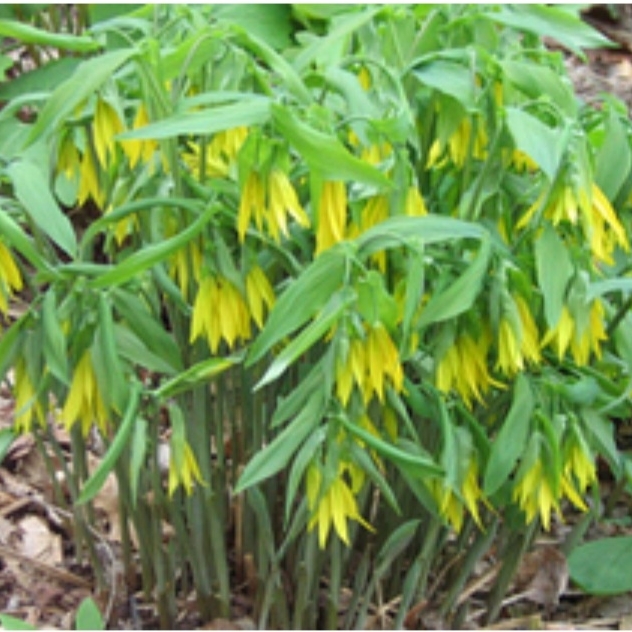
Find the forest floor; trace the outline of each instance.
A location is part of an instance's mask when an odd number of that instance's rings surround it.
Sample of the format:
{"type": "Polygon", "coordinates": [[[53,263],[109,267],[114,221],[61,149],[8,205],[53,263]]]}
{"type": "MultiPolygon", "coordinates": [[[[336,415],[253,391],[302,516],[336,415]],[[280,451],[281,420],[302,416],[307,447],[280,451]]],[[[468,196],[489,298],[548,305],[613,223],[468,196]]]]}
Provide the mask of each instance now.
{"type": "MultiPolygon", "coordinates": [[[[92,596],[106,616],[109,629],[150,629],[158,626],[155,612],[140,592],[133,594],[125,588],[117,552],[120,545],[117,530],[117,491],[114,481],[108,481],[94,503],[103,526],[97,534],[99,549],[111,574],[111,589],[104,594],[95,593],[93,573],[89,563],[76,560],[71,539],[71,516],[54,505],[52,484],[42,456],[33,439],[25,436],[15,442],[0,467],[0,611],[46,629],[73,629],[76,609],[85,597],[92,596]]],[[[605,630],[632,629],[632,593],[609,597],[590,597],[569,584],[565,561],[559,550],[571,526],[558,523],[544,541],[526,556],[504,603],[499,620],[487,629],[605,630]]],[[[600,11],[589,19],[617,43],[615,48],[588,51],[585,61],[565,53],[567,67],[579,98],[598,108],[604,92],[613,94],[624,102],[632,116],[632,28],[623,20],[611,21],[600,11]]],[[[180,629],[254,629],[246,598],[237,594],[233,620],[217,620],[201,627],[187,600],[182,601],[180,629]]],[[[485,598],[494,577],[493,569],[481,569],[480,574],[464,590],[460,598],[470,600],[470,614],[464,624],[468,629],[482,628],[485,598]]],[[[590,538],[632,534],[632,504],[624,497],[612,510],[609,518],[592,527],[586,535],[590,538]]],[[[439,629],[444,624],[436,615],[431,602],[410,613],[406,620],[410,628],[439,629]]],[[[0,429],[11,426],[14,406],[9,387],[3,383],[0,387],[0,429]]],[[[605,470],[601,482],[605,498],[610,493],[613,483],[605,470]]],[[[57,428],[59,444],[70,446],[63,430],[57,428]]],[[[388,620],[374,620],[375,627],[388,627],[388,620]]]]}

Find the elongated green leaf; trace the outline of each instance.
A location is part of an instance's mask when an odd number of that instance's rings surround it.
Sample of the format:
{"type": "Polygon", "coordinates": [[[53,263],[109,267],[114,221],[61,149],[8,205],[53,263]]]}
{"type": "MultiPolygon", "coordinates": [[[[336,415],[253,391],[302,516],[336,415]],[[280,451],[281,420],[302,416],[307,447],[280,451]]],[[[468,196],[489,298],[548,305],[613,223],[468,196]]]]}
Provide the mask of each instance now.
{"type": "Polygon", "coordinates": [[[71,257],[76,257],[77,243],[74,231],[70,222],[61,210],[50,191],[47,181],[39,167],[29,160],[21,159],[13,162],[9,165],[7,172],[13,183],[16,196],[36,225],[71,257]]]}
{"type": "Polygon", "coordinates": [[[531,4],[509,4],[501,6],[499,10],[490,11],[488,16],[494,20],[522,31],[530,32],[540,37],[546,36],[552,38],[568,48],[579,56],[583,57],[582,48],[594,48],[607,47],[613,45],[610,41],[595,29],[580,19],[576,9],[572,7],[550,6],[531,4]]]}
{"type": "Polygon", "coordinates": [[[237,24],[245,29],[249,34],[254,35],[262,41],[278,50],[288,47],[291,43],[290,37],[292,30],[291,16],[292,6],[288,4],[247,4],[240,3],[236,4],[222,4],[215,5],[215,11],[213,15],[223,22],[237,24]]]}
{"type": "Polygon", "coordinates": [[[98,42],[88,36],[80,36],[56,33],[38,28],[26,23],[13,20],[4,19],[0,21],[0,37],[7,37],[19,40],[20,42],[48,46],[70,51],[83,52],[90,52],[98,49],[100,46],[98,42]]]}
{"type": "Polygon", "coordinates": [[[3,331],[0,337],[0,379],[3,379],[6,373],[13,364],[16,354],[19,349],[19,344],[21,340],[21,330],[25,320],[29,317],[28,313],[24,315],[7,330],[3,331]]]}
{"type": "Polygon", "coordinates": [[[287,427],[274,438],[272,442],[254,456],[246,466],[237,483],[234,494],[237,494],[254,485],[268,478],[284,468],[292,456],[306,437],[317,426],[323,411],[324,401],[322,393],[318,389],[312,395],[301,412],[289,423],[287,427]]]}
{"type": "MultiPolygon", "coordinates": [[[[0,101],[15,100],[5,107],[0,118],[8,114],[7,109],[11,110],[15,108],[19,102],[19,97],[22,97],[24,103],[32,104],[38,101],[48,99],[53,90],[73,73],[82,60],[77,57],[65,57],[53,60],[43,65],[0,84],[0,101]]],[[[17,122],[14,118],[12,122],[15,126],[17,122]]]]}
{"type": "Polygon", "coordinates": [[[29,135],[28,144],[32,144],[44,134],[52,132],[60,122],[66,119],[74,110],[109,78],[113,73],[137,52],[133,49],[126,49],[113,51],[85,61],[78,67],[71,77],[58,86],[54,91],[39,115],[29,135]]]}
{"type": "Polygon", "coordinates": [[[378,578],[384,575],[391,567],[395,559],[409,544],[417,530],[421,521],[418,519],[412,519],[398,526],[389,536],[381,548],[376,558],[376,574],[378,578]]]}
{"type": "Polygon", "coordinates": [[[442,468],[432,461],[418,454],[413,454],[391,444],[377,437],[366,430],[354,424],[343,418],[340,419],[347,430],[364,441],[382,456],[392,461],[397,465],[412,466],[415,468],[418,475],[443,474],[442,468]]]}
{"type": "Polygon", "coordinates": [[[362,259],[382,250],[406,246],[413,248],[418,244],[429,244],[466,238],[482,239],[487,233],[486,229],[478,224],[443,216],[429,214],[422,217],[397,216],[389,218],[365,231],[355,240],[358,250],[358,256],[362,259]]]}
{"type": "Polygon", "coordinates": [[[0,232],[19,253],[23,256],[39,271],[45,270],[49,269],[49,265],[36,249],[32,241],[20,227],[2,207],[0,207],[0,232]]]}
{"type": "Polygon", "coordinates": [[[344,275],[346,255],[342,248],[331,248],[323,253],[303,271],[301,275],[284,291],[277,301],[269,315],[264,328],[254,342],[249,353],[247,364],[252,364],[258,360],[275,344],[300,327],[323,307],[332,294],[340,288],[344,275]]]}
{"type": "Polygon", "coordinates": [[[552,226],[547,223],[535,244],[536,268],[538,283],[543,295],[545,316],[548,326],[552,328],[556,326],[560,318],[569,281],[573,273],[573,265],[569,254],[564,244],[552,226]]]}
{"type": "Polygon", "coordinates": [[[529,113],[514,107],[506,107],[506,114],[507,125],[517,147],[531,157],[548,177],[550,181],[554,181],[560,166],[564,149],[568,141],[568,128],[562,129],[551,128],[529,113]]]}
{"type": "Polygon", "coordinates": [[[39,630],[39,628],[30,624],[25,621],[12,616],[0,613],[0,623],[4,630],[26,630],[30,631],[39,630]]]}
{"type": "Polygon", "coordinates": [[[129,473],[130,479],[130,493],[133,506],[135,506],[138,498],[138,488],[141,472],[145,464],[145,457],[147,449],[148,429],[147,430],[148,423],[146,419],[139,417],[135,423],[131,440],[130,467],[129,473]]]}
{"type": "Polygon", "coordinates": [[[609,595],[625,593],[632,590],[632,574],[630,570],[632,563],[632,536],[620,536],[601,539],[578,546],[572,551],[568,559],[568,566],[571,579],[586,592],[596,595],[609,595]]]}
{"type": "Polygon", "coordinates": [[[212,215],[216,212],[216,208],[211,206],[187,228],[169,239],[148,246],[130,256],[98,277],[89,281],[88,286],[92,289],[99,289],[108,288],[125,283],[150,267],[164,260],[170,255],[181,248],[200,233],[212,215]]]}
{"type": "Polygon", "coordinates": [[[92,352],[95,363],[95,372],[100,391],[103,395],[106,405],[120,412],[123,406],[126,389],[125,377],[123,371],[123,366],[119,358],[112,313],[112,306],[109,298],[104,292],[99,295],[98,314],[98,322],[95,334],[95,343],[92,348],[92,352]]]}
{"type": "Polygon", "coordinates": [[[122,358],[123,358],[133,365],[145,368],[153,372],[171,375],[178,373],[178,369],[172,364],[166,361],[161,357],[155,353],[149,350],[145,343],[125,324],[115,324],[115,331],[116,345],[122,358]]]}
{"type": "Polygon", "coordinates": [[[455,98],[466,108],[474,108],[476,92],[476,83],[473,69],[466,65],[445,59],[435,59],[422,64],[413,70],[412,74],[422,83],[455,98]]]}
{"type": "Polygon", "coordinates": [[[350,288],[345,288],[333,295],[327,304],[314,320],[279,353],[255,387],[258,389],[281,376],[290,365],[294,362],[329,331],[355,297],[355,293],[350,288]]]}
{"type": "Polygon", "coordinates": [[[142,387],[141,383],[134,381],[129,390],[129,397],[123,419],[117,433],[104,456],[99,465],[87,481],[82,489],[76,502],[77,505],[84,504],[92,499],[99,492],[113,468],[121,453],[127,444],[136,420],[142,387]]]}
{"type": "Polygon", "coordinates": [[[250,97],[241,101],[196,112],[186,112],[178,113],[170,117],[134,130],[117,135],[118,140],[139,139],[162,139],[182,135],[212,134],[221,131],[240,126],[249,126],[265,124],[270,116],[270,100],[264,97],[250,97]]]}
{"type": "Polygon", "coordinates": [[[0,432],[0,464],[2,463],[12,444],[16,437],[17,436],[12,428],[3,428],[0,432]]]}
{"type": "Polygon", "coordinates": [[[57,313],[57,306],[55,294],[52,288],[47,291],[42,304],[42,320],[44,331],[44,345],[43,349],[47,364],[53,374],[62,382],[67,383],[69,373],[66,343],[65,337],[61,327],[57,313]]]}
{"type": "Polygon", "coordinates": [[[510,59],[501,62],[502,70],[509,81],[530,97],[534,99],[539,99],[544,95],[569,116],[574,116],[577,111],[577,101],[570,83],[564,81],[562,76],[547,66],[510,59]]]}
{"type": "Polygon", "coordinates": [[[508,414],[494,442],[484,476],[484,488],[486,495],[493,495],[502,484],[506,482],[519,457],[525,449],[527,436],[531,425],[531,419],[534,407],[533,395],[529,384],[525,377],[520,374],[516,379],[512,404],[508,414]]]}
{"type": "Polygon", "coordinates": [[[621,277],[592,282],[588,288],[586,297],[589,302],[605,294],[613,292],[620,292],[627,293],[632,291],[632,278],[626,277],[621,277]]]}
{"type": "Polygon", "coordinates": [[[596,169],[595,180],[609,200],[615,200],[621,189],[629,178],[632,167],[632,150],[629,143],[626,129],[619,119],[619,115],[612,108],[606,122],[606,135],[595,159],[595,165],[596,169]]]}
{"type": "Polygon", "coordinates": [[[287,108],[273,103],[271,107],[274,124],[279,131],[301,154],[311,168],[319,172],[323,178],[336,181],[349,180],[376,186],[382,188],[387,188],[392,185],[384,174],[374,167],[351,154],[336,137],[316,130],[304,123],[287,108]]]}
{"type": "Polygon", "coordinates": [[[240,362],[244,354],[237,354],[224,358],[211,358],[197,363],[166,382],[154,391],[154,395],[158,398],[162,399],[172,397],[177,394],[195,387],[201,382],[210,380],[240,362]]]}
{"type": "MultiPolygon", "coordinates": [[[[139,297],[118,288],[113,294],[113,298],[117,310],[124,318],[128,326],[149,351],[157,356],[165,366],[161,369],[156,366],[157,370],[170,374],[183,370],[182,355],[181,351],[173,338],[165,329],[158,318],[150,313],[147,306],[139,297]]],[[[131,361],[151,361],[152,359],[139,356],[131,361]]]]}
{"type": "Polygon", "coordinates": [[[473,262],[461,276],[445,290],[439,294],[434,294],[421,313],[418,326],[424,326],[434,322],[440,322],[451,318],[468,310],[473,304],[480,291],[482,283],[486,273],[491,253],[491,242],[488,238],[482,241],[480,250],[473,262]]]}

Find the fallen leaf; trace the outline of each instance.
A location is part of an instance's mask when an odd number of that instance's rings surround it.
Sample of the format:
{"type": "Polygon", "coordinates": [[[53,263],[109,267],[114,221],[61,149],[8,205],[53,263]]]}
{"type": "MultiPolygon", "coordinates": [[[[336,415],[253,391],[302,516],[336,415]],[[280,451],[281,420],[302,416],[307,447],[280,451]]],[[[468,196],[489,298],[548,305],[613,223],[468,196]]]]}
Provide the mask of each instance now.
{"type": "Polygon", "coordinates": [[[58,535],[51,532],[46,522],[38,516],[34,515],[28,515],[17,522],[22,532],[20,551],[23,555],[47,564],[52,565],[60,564],[63,560],[61,539],[58,535]]]}
{"type": "Polygon", "coordinates": [[[516,585],[525,599],[544,606],[548,609],[558,604],[560,596],[567,590],[569,575],[565,556],[554,546],[541,546],[525,555],[516,576],[516,585]]]}

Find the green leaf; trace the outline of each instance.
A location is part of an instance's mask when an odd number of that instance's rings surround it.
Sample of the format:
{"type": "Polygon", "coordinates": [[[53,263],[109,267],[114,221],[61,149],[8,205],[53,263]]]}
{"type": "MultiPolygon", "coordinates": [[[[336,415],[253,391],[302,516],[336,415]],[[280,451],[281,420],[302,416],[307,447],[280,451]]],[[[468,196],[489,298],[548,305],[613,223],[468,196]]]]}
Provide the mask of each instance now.
{"type": "Polygon", "coordinates": [[[163,241],[151,244],[134,253],[115,266],[108,268],[106,272],[89,281],[88,285],[90,289],[103,289],[122,284],[135,277],[140,273],[158,263],[163,261],[169,256],[184,246],[201,232],[213,214],[217,212],[216,207],[211,206],[186,228],[172,237],[163,241]]]}
{"type": "Polygon", "coordinates": [[[465,238],[471,238],[482,239],[487,233],[486,229],[478,224],[444,216],[429,214],[422,217],[395,216],[387,219],[364,232],[355,241],[358,257],[363,260],[375,253],[383,250],[405,246],[417,248],[419,243],[428,244],[465,238]]]}
{"type": "Polygon", "coordinates": [[[64,57],[59,59],[51,60],[44,65],[19,75],[9,81],[0,84],[0,101],[8,101],[24,95],[26,102],[32,102],[38,99],[41,93],[51,92],[60,84],[71,76],[81,62],[81,58],[75,57],[64,57]]]}
{"type": "Polygon", "coordinates": [[[252,95],[244,95],[246,98],[236,102],[196,112],[182,112],[140,128],[122,133],[117,136],[117,140],[142,139],[163,139],[183,135],[208,135],[221,131],[240,126],[263,125],[270,117],[270,101],[265,97],[252,97],[252,95]]]}
{"type": "Polygon", "coordinates": [[[6,170],[13,183],[16,196],[36,225],[70,256],[75,258],[77,250],[77,241],[72,225],[62,211],[52,195],[45,176],[36,164],[27,159],[21,159],[12,162],[6,170]]]}
{"type": "Polygon", "coordinates": [[[261,358],[272,346],[300,327],[323,307],[332,294],[340,288],[345,270],[346,255],[344,249],[334,247],[324,252],[303,271],[280,296],[270,313],[263,329],[250,348],[247,365],[251,365],[261,358]]]}
{"type": "Polygon", "coordinates": [[[139,417],[134,426],[131,442],[130,465],[129,469],[130,483],[130,493],[133,506],[136,506],[138,495],[138,488],[141,472],[145,465],[145,457],[147,449],[148,437],[148,423],[146,419],[139,417]]]}
{"type": "Polygon", "coordinates": [[[337,181],[352,181],[376,186],[380,188],[390,187],[390,182],[384,174],[374,167],[350,153],[336,137],[316,130],[300,120],[292,111],[285,107],[277,104],[271,104],[273,120],[276,128],[287,140],[301,154],[312,170],[318,171],[322,178],[337,181]]]}
{"type": "Polygon", "coordinates": [[[221,22],[223,21],[238,25],[245,29],[249,34],[253,35],[273,48],[280,50],[288,47],[291,43],[290,37],[292,29],[291,20],[291,5],[283,4],[228,4],[224,5],[217,5],[213,14],[221,22]]]}
{"type": "Polygon", "coordinates": [[[544,311],[547,324],[550,328],[555,327],[559,320],[565,300],[567,287],[574,270],[570,256],[564,244],[552,226],[547,221],[542,232],[535,243],[536,268],[538,283],[544,299],[544,311]]]}
{"type": "Polygon", "coordinates": [[[632,166],[632,153],[626,129],[621,122],[617,113],[611,108],[606,124],[605,138],[595,157],[595,165],[596,169],[595,180],[609,200],[614,200],[629,177],[632,166]]]}
{"type": "Polygon", "coordinates": [[[555,180],[568,139],[568,125],[565,129],[552,128],[545,124],[535,117],[527,112],[514,107],[506,107],[506,121],[517,148],[526,153],[540,167],[552,183],[555,180]]]}
{"type": "Polygon", "coordinates": [[[39,271],[49,269],[49,265],[39,253],[32,241],[15,221],[10,216],[5,210],[0,207],[0,232],[9,242],[22,255],[39,271]]]}
{"type": "Polygon", "coordinates": [[[210,358],[197,363],[189,367],[185,370],[166,382],[162,384],[154,391],[154,395],[160,399],[169,398],[184,391],[189,390],[199,385],[202,381],[206,382],[234,366],[242,360],[244,354],[237,354],[224,358],[210,358]]]}
{"type": "Polygon", "coordinates": [[[0,21],[0,37],[6,37],[18,40],[23,43],[43,45],[65,50],[79,52],[91,52],[97,50],[100,46],[98,42],[88,36],[79,36],[53,32],[41,29],[26,23],[13,20],[4,19],[0,21]]]}
{"type": "Polygon", "coordinates": [[[178,369],[170,362],[165,361],[162,357],[149,350],[145,343],[126,325],[117,323],[114,327],[114,331],[117,348],[121,357],[125,359],[133,365],[145,368],[151,371],[168,375],[172,375],[178,373],[178,369]]]}
{"type": "Polygon", "coordinates": [[[534,407],[533,395],[529,383],[525,377],[521,374],[516,378],[512,405],[496,438],[493,442],[490,457],[485,471],[484,482],[484,490],[486,495],[493,495],[502,484],[506,482],[518,459],[525,449],[526,441],[531,424],[531,419],[534,407]]]}
{"type": "Polygon", "coordinates": [[[499,11],[491,11],[486,15],[496,21],[521,31],[526,31],[541,37],[550,37],[569,49],[580,57],[584,57],[581,48],[587,48],[592,49],[612,46],[612,42],[586,23],[576,14],[571,13],[575,8],[538,4],[509,4],[501,5],[499,11]]]}
{"type": "Polygon", "coordinates": [[[37,630],[40,629],[20,619],[4,614],[0,614],[0,623],[4,630],[37,630]]]}
{"type": "Polygon", "coordinates": [[[461,63],[447,59],[433,59],[422,63],[411,72],[421,83],[455,98],[465,107],[469,109],[474,107],[476,94],[476,79],[473,69],[461,63]]]}
{"type": "Polygon", "coordinates": [[[626,293],[632,291],[632,278],[626,277],[618,278],[607,279],[590,283],[586,295],[586,300],[589,302],[605,294],[612,292],[624,292],[626,293]]]}
{"type": "Polygon", "coordinates": [[[32,144],[45,134],[50,133],[63,121],[74,112],[76,108],[106,81],[113,73],[136,53],[136,49],[126,49],[113,51],[85,61],[77,67],[72,76],[58,86],[54,91],[39,115],[29,135],[28,144],[32,144]]]}
{"type": "Polygon", "coordinates": [[[491,241],[487,238],[482,241],[480,249],[476,257],[463,274],[459,277],[445,290],[439,294],[434,294],[426,306],[422,311],[418,323],[420,327],[435,322],[441,322],[458,315],[470,309],[479,293],[486,273],[491,253],[491,241]]]}
{"type": "Polygon", "coordinates": [[[57,312],[57,304],[54,290],[50,287],[44,297],[42,305],[42,321],[44,332],[44,341],[43,350],[47,365],[55,377],[67,384],[69,372],[68,361],[68,356],[65,337],[60,324],[57,312]]]}
{"type": "Polygon", "coordinates": [[[383,457],[393,461],[396,465],[403,466],[412,466],[419,476],[443,474],[443,470],[431,460],[418,454],[412,454],[377,437],[366,430],[350,422],[344,418],[340,418],[341,422],[349,432],[355,435],[366,443],[383,457]]]}
{"type": "Polygon", "coordinates": [[[577,101],[570,82],[563,80],[562,76],[551,68],[531,62],[512,60],[501,61],[501,68],[506,78],[515,86],[531,98],[540,100],[544,99],[550,100],[568,116],[575,116],[577,112],[577,101]]]}
{"type": "Polygon", "coordinates": [[[4,459],[17,435],[15,433],[12,428],[3,428],[0,432],[0,465],[4,459]]]}
{"type": "Polygon", "coordinates": [[[376,557],[375,563],[376,567],[375,574],[376,578],[381,577],[391,569],[393,563],[397,556],[401,554],[412,540],[418,528],[421,521],[420,519],[411,519],[397,527],[389,536],[382,546],[376,557]]]}
{"type": "Polygon", "coordinates": [[[630,570],[632,563],[632,536],[620,536],[600,539],[580,545],[573,550],[568,558],[568,568],[571,579],[586,592],[595,595],[609,595],[620,594],[632,590],[632,574],[630,570]]]}
{"type": "Polygon", "coordinates": [[[319,390],[315,390],[302,410],[272,441],[260,451],[256,453],[246,466],[237,483],[234,493],[237,494],[254,485],[272,476],[284,468],[305,438],[316,426],[322,416],[324,405],[323,393],[319,390]]]}
{"type": "Polygon", "coordinates": [[[328,332],[355,298],[355,292],[349,288],[345,288],[335,293],[314,320],[279,353],[254,388],[258,389],[281,376],[286,370],[293,363],[328,332]]]}
{"type": "Polygon", "coordinates": [[[75,626],[76,630],[105,630],[105,623],[101,614],[96,604],[92,598],[88,597],[82,601],[77,610],[75,618],[75,626]]]}
{"type": "Polygon", "coordinates": [[[134,381],[129,390],[129,398],[123,419],[114,438],[99,465],[86,482],[77,499],[76,505],[81,505],[91,500],[100,491],[108,476],[113,469],[120,455],[128,443],[129,438],[136,421],[142,387],[141,383],[134,381]]]}

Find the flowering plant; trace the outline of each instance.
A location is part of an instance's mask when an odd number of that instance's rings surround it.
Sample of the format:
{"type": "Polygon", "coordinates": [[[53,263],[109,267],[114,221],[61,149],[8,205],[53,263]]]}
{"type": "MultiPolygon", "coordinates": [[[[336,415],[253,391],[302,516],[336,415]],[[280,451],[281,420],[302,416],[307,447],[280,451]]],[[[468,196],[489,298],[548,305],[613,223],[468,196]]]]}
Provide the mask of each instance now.
{"type": "Polygon", "coordinates": [[[249,7],[254,17],[269,11],[289,30],[249,29],[228,6],[148,6],[95,22],[86,34],[100,52],[82,61],[48,94],[19,94],[0,113],[0,126],[18,129],[0,148],[3,189],[0,242],[0,309],[5,315],[14,292],[28,291],[30,308],[7,327],[0,344],[0,370],[14,366],[15,426],[51,440],[48,413],[71,432],[77,479],[70,498],[80,519],[109,471],[117,472],[127,557],[132,555],[130,530],[137,532],[146,590],[156,589],[163,624],[174,622],[174,572],[193,579],[203,617],[230,609],[229,547],[240,577],[254,564],[257,612],[261,625],[297,626],[314,622],[319,571],[331,576],[325,623],[334,627],[339,590],[357,567],[356,589],[370,596],[350,609],[345,625],[361,626],[371,599],[395,559],[405,573],[401,617],[424,591],[428,575],[451,555],[450,541],[471,545],[465,566],[447,590],[445,614],[455,608],[457,592],[499,528],[529,541],[539,523],[546,529],[571,506],[588,511],[587,491],[596,487],[595,459],[602,455],[618,477],[629,476],[629,464],[614,446],[612,418],[629,413],[630,374],[628,277],[632,155],[630,125],[621,104],[610,98],[598,112],[579,103],[564,72],[562,57],[540,43],[551,23],[568,27],[553,33],[574,51],[600,38],[565,9],[537,6],[249,7]],[[110,448],[92,477],[82,462],[91,432],[97,432],[110,448]],[[18,124],[13,114],[25,103],[33,103],[38,116],[32,124],[18,124]],[[288,574],[306,586],[284,600],[282,576],[288,574]],[[167,435],[170,457],[165,477],[157,455],[167,435]],[[164,543],[157,519],[171,523],[176,538],[164,543]],[[361,553],[359,562],[341,551],[341,543],[361,553]]]}

